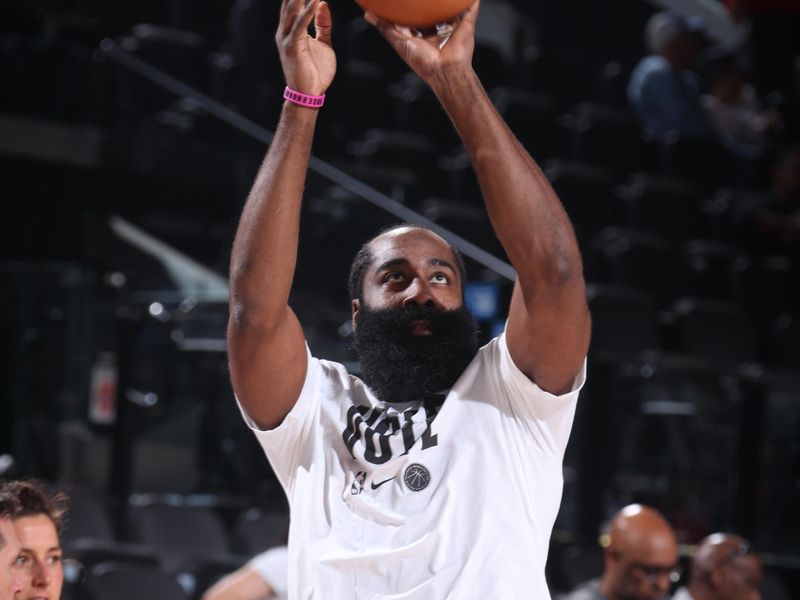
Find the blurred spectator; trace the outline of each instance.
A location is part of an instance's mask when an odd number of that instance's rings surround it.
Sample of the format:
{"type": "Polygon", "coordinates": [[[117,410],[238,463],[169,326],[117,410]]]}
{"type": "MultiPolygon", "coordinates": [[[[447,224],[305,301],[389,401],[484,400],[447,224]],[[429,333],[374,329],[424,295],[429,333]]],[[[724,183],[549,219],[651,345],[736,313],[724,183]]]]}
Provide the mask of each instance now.
{"type": "Polygon", "coordinates": [[[701,88],[701,78],[692,71],[701,48],[701,33],[704,28],[702,20],[695,18],[685,18],[669,12],[659,12],[650,18],[645,27],[645,44],[651,54],[642,59],[632,72],[627,89],[628,98],[639,117],[646,131],[655,136],[661,137],[670,132],[693,136],[710,134],[711,130],[700,102],[701,88]]]}
{"type": "Polygon", "coordinates": [[[279,599],[287,597],[287,587],[288,555],[286,546],[279,546],[268,550],[260,554],[238,570],[225,577],[204,593],[201,600],[250,600],[279,599]]]}
{"type": "Polygon", "coordinates": [[[791,87],[796,60],[800,52],[800,3],[795,0],[722,0],[736,21],[748,20],[751,26],[750,45],[755,67],[756,85],[762,94],[778,91],[786,95],[799,92],[791,87]]]}
{"type": "Polygon", "coordinates": [[[62,518],[66,510],[66,497],[62,494],[49,494],[32,482],[20,481],[13,481],[6,484],[7,490],[16,497],[17,505],[13,515],[13,524],[21,547],[15,564],[22,576],[24,586],[19,594],[15,596],[15,600],[58,600],[61,596],[64,577],[62,560],[63,556],[59,536],[62,524],[62,518]]]}
{"type": "Polygon", "coordinates": [[[584,583],[571,593],[564,596],[561,600],[661,600],[666,598],[672,584],[678,577],[678,545],[673,529],[663,516],[653,508],[637,504],[623,507],[612,519],[608,533],[601,538],[601,544],[604,548],[605,568],[601,578],[584,583]]]}
{"type": "Polygon", "coordinates": [[[7,488],[7,483],[0,481],[0,600],[13,600],[15,594],[23,589],[22,574],[15,564],[20,549],[20,545],[12,521],[12,516],[16,510],[17,502],[15,497],[7,488]]]}
{"type": "Polygon", "coordinates": [[[759,589],[762,579],[762,565],[758,556],[752,552],[748,542],[737,535],[717,533],[707,537],[700,542],[692,560],[690,577],[687,585],[676,592],[673,600],[761,600],[759,589]]]}
{"type": "Polygon", "coordinates": [[[737,242],[758,254],[784,254],[794,259],[797,265],[800,260],[800,146],[795,145],[784,149],[778,154],[772,165],[770,176],[771,188],[760,194],[742,199],[736,206],[732,207],[730,216],[732,232],[737,242]]]}
{"type": "Polygon", "coordinates": [[[703,55],[702,62],[708,92],[702,96],[702,103],[709,120],[727,148],[737,156],[752,159],[760,158],[767,149],[770,139],[770,133],[780,128],[780,118],[776,111],[766,110],[758,97],[754,88],[747,80],[745,67],[739,57],[727,50],[713,49],[703,55]]]}

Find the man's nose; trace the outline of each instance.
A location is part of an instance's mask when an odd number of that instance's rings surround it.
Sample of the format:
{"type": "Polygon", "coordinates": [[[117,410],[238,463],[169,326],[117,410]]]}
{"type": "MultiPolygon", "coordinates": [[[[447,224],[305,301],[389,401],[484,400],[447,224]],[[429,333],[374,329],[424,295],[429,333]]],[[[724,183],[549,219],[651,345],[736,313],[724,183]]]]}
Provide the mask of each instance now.
{"type": "Polygon", "coordinates": [[[38,561],[32,566],[31,578],[33,586],[48,586],[51,580],[51,575],[48,569],[38,561]]]}
{"type": "Polygon", "coordinates": [[[421,278],[417,276],[411,283],[406,290],[406,294],[403,303],[403,308],[410,305],[423,306],[434,306],[436,302],[428,284],[421,278]]]}
{"type": "Polygon", "coordinates": [[[658,588],[661,592],[665,593],[669,591],[672,585],[672,581],[670,577],[670,573],[660,573],[657,579],[657,584],[658,588]]]}

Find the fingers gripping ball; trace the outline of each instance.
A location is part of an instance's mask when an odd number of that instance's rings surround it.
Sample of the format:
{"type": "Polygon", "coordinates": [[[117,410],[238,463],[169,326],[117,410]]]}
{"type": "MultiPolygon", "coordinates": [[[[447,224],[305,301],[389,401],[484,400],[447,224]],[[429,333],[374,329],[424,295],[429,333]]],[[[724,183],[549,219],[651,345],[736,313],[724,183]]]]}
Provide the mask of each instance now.
{"type": "Polygon", "coordinates": [[[451,21],[469,8],[474,0],[355,0],[359,6],[381,18],[398,24],[416,28],[427,27],[451,21]]]}

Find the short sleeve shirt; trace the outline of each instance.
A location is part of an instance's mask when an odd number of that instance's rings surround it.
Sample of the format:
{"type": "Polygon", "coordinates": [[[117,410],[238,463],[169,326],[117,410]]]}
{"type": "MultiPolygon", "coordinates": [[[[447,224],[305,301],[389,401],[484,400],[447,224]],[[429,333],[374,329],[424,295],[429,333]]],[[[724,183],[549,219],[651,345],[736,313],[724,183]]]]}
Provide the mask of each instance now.
{"type": "Polygon", "coordinates": [[[578,394],[585,378],[585,364],[569,392],[558,397],[539,388],[513,363],[503,334],[482,348],[446,396],[400,404],[380,402],[360,379],[347,373],[343,365],[310,357],[301,397],[279,427],[261,432],[247,418],[285,490],[291,509],[289,544],[289,597],[293,599],[423,600],[488,598],[549,599],[544,573],[550,536],[562,495],[562,460],[572,425],[578,394]]]}

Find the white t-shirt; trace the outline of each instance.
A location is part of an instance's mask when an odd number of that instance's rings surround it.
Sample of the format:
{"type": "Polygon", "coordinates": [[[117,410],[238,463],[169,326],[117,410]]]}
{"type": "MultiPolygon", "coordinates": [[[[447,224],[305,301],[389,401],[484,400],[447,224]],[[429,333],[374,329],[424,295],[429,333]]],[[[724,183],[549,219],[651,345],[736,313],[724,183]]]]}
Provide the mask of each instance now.
{"type": "Polygon", "coordinates": [[[275,598],[282,599],[287,597],[288,550],[286,546],[278,546],[267,550],[249,561],[248,566],[260,575],[273,591],[275,598]]]}
{"type": "Polygon", "coordinates": [[[675,593],[672,600],[693,600],[693,598],[686,587],[680,587],[675,593]]]}
{"type": "Polygon", "coordinates": [[[291,511],[289,542],[289,598],[294,599],[423,600],[496,598],[505,600],[550,598],[544,574],[550,535],[562,496],[562,459],[572,426],[578,393],[585,379],[585,364],[569,393],[557,397],[538,388],[513,364],[503,334],[481,349],[439,406],[435,401],[393,404],[379,402],[361,380],[348,374],[342,365],[309,357],[307,376],[298,401],[280,426],[270,431],[259,431],[247,417],[287,494],[291,511]]]}

